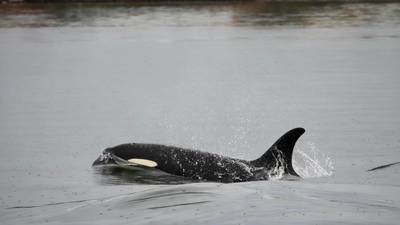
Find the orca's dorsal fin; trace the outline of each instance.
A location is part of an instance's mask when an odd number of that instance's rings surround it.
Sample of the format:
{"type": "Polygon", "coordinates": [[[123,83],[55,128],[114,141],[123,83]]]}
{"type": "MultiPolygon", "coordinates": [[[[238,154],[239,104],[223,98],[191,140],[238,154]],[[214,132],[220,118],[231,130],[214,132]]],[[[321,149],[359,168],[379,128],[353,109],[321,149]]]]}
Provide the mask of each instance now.
{"type": "Polygon", "coordinates": [[[286,133],[277,140],[261,157],[255,160],[250,162],[253,165],[257,167],[266,167],[267,169],[271,169],[281,167],[284,169],[284,174],[287,174],[300,177],[294,170],[292,164],[292,159],[293,149],[296,142],[299,138],[306,130],[302,128],[294,128],[286,133]]]}

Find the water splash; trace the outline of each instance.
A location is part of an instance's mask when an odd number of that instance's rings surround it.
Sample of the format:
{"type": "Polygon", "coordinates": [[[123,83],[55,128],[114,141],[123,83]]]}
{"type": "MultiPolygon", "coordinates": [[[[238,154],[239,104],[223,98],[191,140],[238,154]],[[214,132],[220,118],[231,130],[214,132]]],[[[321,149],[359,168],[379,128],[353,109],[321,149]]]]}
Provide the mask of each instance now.
{"type": "Polygon", "coordinates": [[[281,165],[286,165],[286,163],[284,159],[281,151],[280,150],[278,155],[274,155],[273,153],[273,156],[278,163],[276,164],[275,168],[274,168],[268,172],[269,181],[270,180],[278,180],[282,178],[283,178],[284,172],[284,167],[281,165]]]}
{"type": "Polygon", "coordinates": [[[278,167],[275,167],[271,170],[267,172],[268,180],[279,180],[283,178],[284,176],[284,168],[280,166],[276,166],[278,167]]]}
{"type": "Polygon", "coordinates": [[[300,145],[303,149],[296,148],[294,152],[294,156],[292,162],[295,170],[301,177],[306,178],[318,177],[329,176],[333,174],[334,169],[333,160],[327,155],[322,152],[316,147],[314,143],[310,142],[306,142],[304,148],[300,145]]]}

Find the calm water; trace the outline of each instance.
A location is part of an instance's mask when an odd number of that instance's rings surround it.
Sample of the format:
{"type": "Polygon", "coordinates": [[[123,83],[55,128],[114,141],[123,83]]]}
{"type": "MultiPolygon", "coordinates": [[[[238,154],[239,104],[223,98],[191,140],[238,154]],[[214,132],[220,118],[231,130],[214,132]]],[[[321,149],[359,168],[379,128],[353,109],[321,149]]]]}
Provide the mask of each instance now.
{"type": "Polygon", "coordinates": [[[396,224],[399,219],[400,199],[399,164],[373,172],[365,171],[377,166],[400,161],[400,63],[400,4],[274,4],[252,3],[190,4],[146,4],[34,4],[0,5],[0,149],[3,159],[0,165],[0,223],[9,224],[88,224],[235,224],[264,224],[266,220],[289,224],[396,224]],[[257,158],[284,132],[300,125],[307,130],[296,147],[294,167],[305,179],[298,181],[267,181],[232,184],[199,183],[175,185],[155,185],[139,184],[125,171],[96,171],[89,166],[104,148],[127,142],[143,142],[167,144],[199,149],[245,159],[257,158]]]}

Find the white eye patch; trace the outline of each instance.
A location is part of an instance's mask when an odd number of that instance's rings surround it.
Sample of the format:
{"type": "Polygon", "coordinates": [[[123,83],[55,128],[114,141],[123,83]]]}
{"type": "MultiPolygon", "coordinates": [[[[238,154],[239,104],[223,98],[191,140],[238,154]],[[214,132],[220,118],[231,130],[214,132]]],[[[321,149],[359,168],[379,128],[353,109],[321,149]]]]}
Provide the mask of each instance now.
{"type": "Polygon", "coordinates": [[[129,159],[128,162],[136,164],[143,166],[150,167],[156,167],[157,165],[158,164],[154,161],[145,159],[133,158],[131,159],[129,159]]]}

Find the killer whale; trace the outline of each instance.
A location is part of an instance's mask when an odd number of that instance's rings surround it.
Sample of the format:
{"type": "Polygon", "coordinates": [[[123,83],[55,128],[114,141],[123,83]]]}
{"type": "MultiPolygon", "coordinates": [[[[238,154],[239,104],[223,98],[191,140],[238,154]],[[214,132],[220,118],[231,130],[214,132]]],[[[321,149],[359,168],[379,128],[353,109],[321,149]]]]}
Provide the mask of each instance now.
{"type": "Polygon", "coordinates": [[[222,156],[217,154],[171,146],[156,144],[152,144],[134,143],[124,144],[105,149],[99,157],[93,162],[92,166],[107,165],[115,165],[120,167],[142,169],[156,169],[167,173],[192,179],[205,181],[230,182],[239,182],[261,180],[267,180],[277,175],[288,175],[296,177],[300,177],[293,168],[292,159],[293,149],[297,140],[305,131],[305,129],[298,127],[287,132],[276,141],[262,156],[257,159],[250,161],[222,156]]]}

